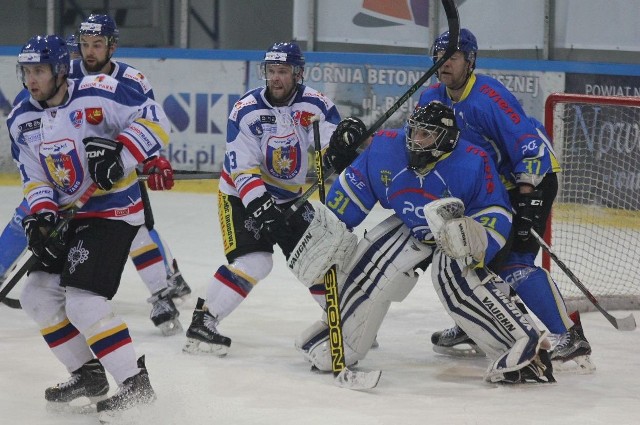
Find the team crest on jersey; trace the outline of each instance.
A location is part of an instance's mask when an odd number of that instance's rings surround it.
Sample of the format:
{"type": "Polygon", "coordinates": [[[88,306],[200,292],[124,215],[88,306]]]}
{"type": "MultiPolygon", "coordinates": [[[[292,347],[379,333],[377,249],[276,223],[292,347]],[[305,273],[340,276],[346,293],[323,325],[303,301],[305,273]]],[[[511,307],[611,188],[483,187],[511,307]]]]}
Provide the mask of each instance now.
{"type": "Polygon", "coordinates": [[[83,111],[79,109],[75,110],[70,113],[69,114],[70,121],[74,128],[80,128],[82,124],[83,120],[83,111]]]}
{"type": "Polygon", "coordinates": [[[314,115],[313,113],[305,111],[296,111],[293,116],[294,120],[295,123],[302,126],[306,128],[310,126],[312,122],[311,119],[314,115]]]}
{"type": "Polygon", "coordinates": [[[300,171],[302,150],[296,135],[293,133],[286,136],[275,136],[269,139],[266,150],[266,165],[270,173],[274,176],[281,179],[293,179],[300,171]]]}
{"type": "Polygon", "coordinates": [[[255,120],[255,121],[248,124],[248,127],[252,134],[259,137],[262,136],[263,132],[262,124],[261,124],[260,120],[255,120]]]}
{"type": "Polygon", "coordinates": [[[73,141],[69,139],[65,139],[54,142],[48,142],[41,145],[39,153],[40,162],[50,182],[54,184],[56,188],[63,192],[71,195],[77,191],[81,185],[84,175],[82,168],[82,163],[79,157],[73,141]]]}
{"type": "Polygon", "coordinates": [[[86,119],[89,124],[96,125],[100,124],[103,120],[104,117],[102,108],[87,108],[85,109],[86,119]]]}

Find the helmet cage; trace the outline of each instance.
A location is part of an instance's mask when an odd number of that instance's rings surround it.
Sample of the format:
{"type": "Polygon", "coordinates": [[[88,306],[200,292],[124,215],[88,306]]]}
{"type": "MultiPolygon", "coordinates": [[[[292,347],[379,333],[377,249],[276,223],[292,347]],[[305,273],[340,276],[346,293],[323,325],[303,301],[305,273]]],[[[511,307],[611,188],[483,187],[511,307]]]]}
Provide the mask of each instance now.
{"type": "Polygon", "coordinates": [[[409,158],[409,168],[418,171],[424,169],[427,165],[436,161],[444,154],[452,151],[456,146],[459,136],[459,131],[455,123],[455,118],[451,109],[438,102],[433,102],[425,107],[418,107],[407,121],[406,142],[406,148],[409,158]],[[417,130],[425,130],[420,132],[417,130]]]}

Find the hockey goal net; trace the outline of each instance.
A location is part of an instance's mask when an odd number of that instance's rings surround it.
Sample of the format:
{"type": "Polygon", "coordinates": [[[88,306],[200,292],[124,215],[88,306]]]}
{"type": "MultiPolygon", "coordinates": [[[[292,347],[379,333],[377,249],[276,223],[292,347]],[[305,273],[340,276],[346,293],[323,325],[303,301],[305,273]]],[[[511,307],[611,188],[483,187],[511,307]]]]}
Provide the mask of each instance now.
{"type": "MultiPolygon", "coordinates": [[[[640,309],[640,98],[597,96],[566,94],[551,94],[545,103],[545,126],[553,140],[554,148],[564,170],[559,175],[559,190],[545,238],[558,256],[606,309],[640,309]]],[[[584,311],[592,310],[593,306],[557,265],[544,254],[543,266],[549,270],[559,286],[569,308],[584,311]]]]}

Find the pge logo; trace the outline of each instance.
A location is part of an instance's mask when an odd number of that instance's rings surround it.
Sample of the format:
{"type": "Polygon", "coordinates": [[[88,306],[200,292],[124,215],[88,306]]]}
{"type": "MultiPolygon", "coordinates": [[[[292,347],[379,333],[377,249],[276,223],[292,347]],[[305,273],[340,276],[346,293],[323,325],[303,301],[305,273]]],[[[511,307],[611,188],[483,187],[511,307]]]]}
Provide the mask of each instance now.
{"type": "Polygon", "coordinates": [[[226,129],[226,120],[233,107],[234,103],[239,100],[240,95],[232,94],[208,93],[179,93],[169,95],[163,102],[162,106],[167,116],[175,129],[181,132],[189,131],[197,134],[201,133],[208,134],[222,134],[224,129],[226,129]],[[213,113],[213,109],[220,107],[219,103],[225,95],[227,98],[227,106],[225,115],[218,112],[213,113]]]}

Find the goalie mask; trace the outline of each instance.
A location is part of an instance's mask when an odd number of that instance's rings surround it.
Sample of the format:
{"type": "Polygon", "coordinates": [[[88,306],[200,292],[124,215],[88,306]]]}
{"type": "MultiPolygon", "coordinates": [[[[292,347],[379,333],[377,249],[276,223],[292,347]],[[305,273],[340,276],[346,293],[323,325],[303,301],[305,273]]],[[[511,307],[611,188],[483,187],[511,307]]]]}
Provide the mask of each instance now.
{"type": "Polygon", "coordinates": [[[456,124],[454,111],[442,103],[434,101],[425,106],[416,108],[407,121],[406,136],[406,147],[409,159],[409,168],[418,172],[423,171],[430,164],[438,160],[444,153],[451,152],[455,147],[459,138],[459,131],[456,124]]]}
{"type": "MultiPolygon", "coordinates": [[[[470,62],[470,68],[471,70],[475,69],[478,46],[476,38],[468,29],[462,28],[460,31],[459,44],[457,50],[463,53],[466,61],[470,62]]],[[[431,55],[434,63],[437,62],[438,53],[445,51],[449,42],[449,32],[447,31],[436,38],[431,49],[431,55]]]]}
{"type": "Polygon", "coordinates": [[[302,81],[305,63],[305,59],[298,45],[293,42],[278,42],[266,51],[264,59],[260,67],[261,78],[268,81],[267,72],[267,66],[271,64],[284,65],[291,65],[294,77],[298,81],[302,81]]]}

